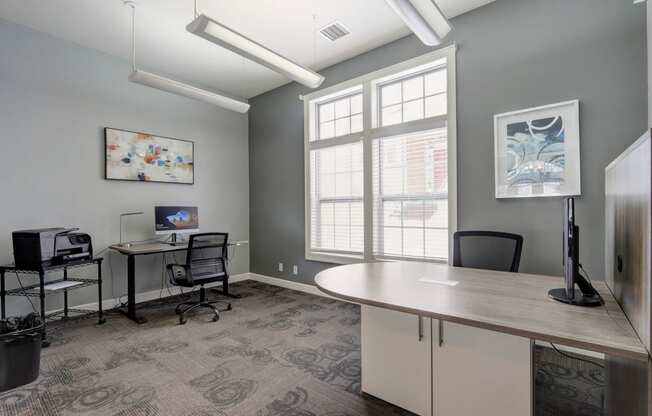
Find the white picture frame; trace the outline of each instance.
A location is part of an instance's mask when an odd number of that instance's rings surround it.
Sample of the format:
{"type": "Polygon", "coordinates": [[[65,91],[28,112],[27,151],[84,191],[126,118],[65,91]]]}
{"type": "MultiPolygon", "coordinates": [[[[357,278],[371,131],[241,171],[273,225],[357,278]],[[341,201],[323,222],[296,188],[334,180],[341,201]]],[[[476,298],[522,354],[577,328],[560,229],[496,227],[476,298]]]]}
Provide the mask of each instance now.
{"type": "Polygon", "coordinates": [[[574,100],[494,115],[495,198],[515,198],[577,196],[581,194],[579,100],[574,100]]]}

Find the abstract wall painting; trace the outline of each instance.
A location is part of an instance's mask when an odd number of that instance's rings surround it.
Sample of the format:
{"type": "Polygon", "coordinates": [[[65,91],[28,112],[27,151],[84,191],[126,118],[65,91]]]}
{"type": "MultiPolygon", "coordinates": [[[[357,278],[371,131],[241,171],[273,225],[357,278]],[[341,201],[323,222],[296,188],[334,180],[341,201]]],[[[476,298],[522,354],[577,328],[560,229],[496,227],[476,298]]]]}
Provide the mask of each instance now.
{"type": "Polygon", "coordinates": [[[581,195],[580,161],[579,101],[575,100],[545,106],[496,115],[494,117],[495,183],[495,198],[513,198],[581,195]]]}
{"type": "Polygon", "coordinates": [[[111,128],[105,128],[105,179],[150,182],[158,182],[184,184],[194,184],[194,142],[111,128]]]}

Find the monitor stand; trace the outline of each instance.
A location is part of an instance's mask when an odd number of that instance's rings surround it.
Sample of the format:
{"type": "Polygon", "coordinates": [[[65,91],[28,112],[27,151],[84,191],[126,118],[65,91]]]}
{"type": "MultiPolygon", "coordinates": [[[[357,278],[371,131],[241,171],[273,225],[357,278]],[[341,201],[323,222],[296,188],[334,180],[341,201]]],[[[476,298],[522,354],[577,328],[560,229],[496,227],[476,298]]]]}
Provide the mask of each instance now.
{"type": "Polygon", "coordinates": [[[177,240],[177,233],[172,233],[171,236],[169,243],[172,246],[182,246],[186,244],[185,242],[177,240]]]}
{"type": "Polygon", "coordinates": [[[579,306],[589,306],[587,307],[602,306],[602,301],[600,297],[596,295],[582,293],[580,290],[575,289],[573,298],[570,298],[567,294],[565,288],[558,288],[556,289],[551,289],[548,293],[549,297],[557,301],[568,304],[579,306]]]}
{"type": "Polygon", "coordinates": [[[569,298],[566,288],[551,289],[548,293],[550,298],[563,303],[579,306],[586,306],[590,307],[603,305],[603,299],[592,285],[591,282],[582,275],[578,273],[574,279],[573,290],[573,296],[569,298]],[[575,283],[579,289],[574,288],[575,283]]]}

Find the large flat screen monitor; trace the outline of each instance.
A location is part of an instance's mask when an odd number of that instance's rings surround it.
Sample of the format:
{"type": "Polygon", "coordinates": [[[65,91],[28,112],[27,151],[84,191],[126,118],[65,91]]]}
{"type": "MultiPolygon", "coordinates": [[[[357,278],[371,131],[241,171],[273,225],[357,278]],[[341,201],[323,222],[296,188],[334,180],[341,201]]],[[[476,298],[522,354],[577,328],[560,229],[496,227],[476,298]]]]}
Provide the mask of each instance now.
{"type": "Polygon", "coordinates": [[[549,291],[549,296],[554,299],[561,302],[581,306],[599,306],[603,303],[602,299],[598,293],[592,286],[589,280],[580,274],[580,270],[581,266],[579,258],[579,228],[575,223],[576,215],[575,202],[574,198],[564,198],[564,206],[562,254],[564,272],[565,288],[553,289],[549,291]],[[579,287],[579,291],[575,290],[575,285],[579,287]]]}
{"type": "Polygon", "coordinates": [[[198,208],[186,206],[155,206],[155,231],[157,235],[184,233],[190,233],[199,231],[199,227],[198,208]]]}

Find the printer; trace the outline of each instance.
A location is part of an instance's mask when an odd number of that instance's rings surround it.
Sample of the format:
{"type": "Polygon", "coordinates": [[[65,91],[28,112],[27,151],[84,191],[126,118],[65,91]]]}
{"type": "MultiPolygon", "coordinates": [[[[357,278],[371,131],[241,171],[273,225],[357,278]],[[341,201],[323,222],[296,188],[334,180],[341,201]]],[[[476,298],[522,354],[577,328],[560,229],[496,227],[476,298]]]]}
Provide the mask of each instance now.
{"type": "Polygon", "coordinates": [[[62,264],[73,261],[83,260],[92,258],[92,242],[89,234],[77,232],[79,228],[44,228],[40,229],[14,231],[12,234],[14,257],[16,265],[62,264]]]}

